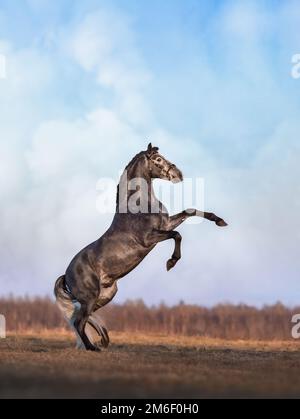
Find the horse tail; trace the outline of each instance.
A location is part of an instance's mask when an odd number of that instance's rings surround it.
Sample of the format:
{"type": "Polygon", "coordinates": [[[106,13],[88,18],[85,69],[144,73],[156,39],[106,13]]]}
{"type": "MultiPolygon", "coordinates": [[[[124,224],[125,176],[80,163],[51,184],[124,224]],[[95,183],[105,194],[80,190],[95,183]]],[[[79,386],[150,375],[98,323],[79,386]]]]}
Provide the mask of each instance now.
{"type": "Polygon", "coordinates": [[[59,308],[64,315],[69,321],[74,311],[73,298],[69,290],[67,289],[65,279],[65,275],[62,275],[56,280],[54,290],[54,294],[56,298],[56,302],[59,308]]]}

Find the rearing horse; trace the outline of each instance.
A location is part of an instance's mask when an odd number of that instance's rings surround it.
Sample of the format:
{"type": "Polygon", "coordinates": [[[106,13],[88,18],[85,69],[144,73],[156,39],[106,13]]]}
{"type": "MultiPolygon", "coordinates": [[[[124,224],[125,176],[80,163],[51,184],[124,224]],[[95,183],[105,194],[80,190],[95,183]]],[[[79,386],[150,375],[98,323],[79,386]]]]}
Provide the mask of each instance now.
{"type": "Polygon", "coordinates": [[[155,196],[152,184],[153,179],[158,178],[170,181],[174,183],[183,181],[182,172],[159,153],[157,147],[152,147],[150,142],[146,151],[142,151],[133,158],[126,168],[119,183],[117,193],[116,212],[111,225],[103,236],[80,251],[72,260],[64,275],[57,279],[54,292],[59,306],[74,329],[78,339],[77,346],[90,350],[99,350],[98,346],[91,342],[86,331],[87,324],[93,328],[101,338],[102,345],[107,346],[109,342],[108,334],[105,328],[98,323],[93,314],[97,310],[111,301],[117,292],[117,280],[123,277],[135,268],[158,243],[166,240],[173,239],[175,243],[174,252],[166,264],[167,270],[173,268],[181,257],[181,235],[175,229],[190,216],[199,216],[214,222],[219,226],[226,226],[225,221],[214,214],[193,209],[186,210],[170,217],[164,206],[155,196]],[[136,186],[135,191],[127,187],[131,182],[136,186]]]}

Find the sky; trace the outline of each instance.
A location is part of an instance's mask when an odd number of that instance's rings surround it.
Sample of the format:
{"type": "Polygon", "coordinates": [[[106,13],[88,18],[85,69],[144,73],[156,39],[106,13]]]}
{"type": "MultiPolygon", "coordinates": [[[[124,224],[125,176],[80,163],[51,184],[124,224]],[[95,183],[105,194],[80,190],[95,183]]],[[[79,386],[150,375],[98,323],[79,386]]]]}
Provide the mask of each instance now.
{"type": "Polygon", "coordinates": [[[173,270],[166,272],[165,265],[175,245],[170,241],[159,244],[135,270],[119,281],[119,290],[114,302],[143,298],[147,304],[175,304],[179,301],[210,306],[221,302],[244,303],[259,306],[280,301],[289,305],[299,304],[300,174],[299,156],[300,118],[300,79],[292,77],[292,57],[300,52],[300,7],[298,1],[283,1],[117,0],[15,0],[0,0],[0,54],[6,58],[6,77],[0,79],[0,295],[52,295],[54,282],[64,272],[73,256],[83,247],[103,234],[111,222],[112,214],[101,214],[97,209],[97,180],[104,177],[118,179],[120,172],[137,152],[145,149],[149,141],[160,148],[161,153],[180,168],[186,177],[204,178],[204,209],[222,216],[230,225],[223,230],[208,222],[183,225],[178,229],[182,235],[182,258],[173,270]]]}

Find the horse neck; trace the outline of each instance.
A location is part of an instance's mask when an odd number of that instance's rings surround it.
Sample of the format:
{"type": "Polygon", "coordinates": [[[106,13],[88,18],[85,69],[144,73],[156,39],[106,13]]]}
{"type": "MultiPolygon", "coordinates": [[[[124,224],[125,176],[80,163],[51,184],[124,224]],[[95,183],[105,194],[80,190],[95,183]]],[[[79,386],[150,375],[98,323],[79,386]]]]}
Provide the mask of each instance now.
{"type": "MultiPolygon", "coordinates": [[[[147,187],[145,193],[147,193],[147,196],[141,196],[141,199],[147,199],[148,205],[156,198],[154,194],[153,186],[151,177],[149,172],[143,161],[137,161],[127,167],[124,171],[120,179],[117,190],[117,194],[116,211],[119,212],[119,208],[121,204],[127,204],[131,196],[137,193],[136,184],[133,184],[136,181],[139,185],[139,181],[143,182],[144,186],[147,184],[147,187]],[[129,191],[128,186],[129,182],[132,182],[132,187],[133,189],[129,191]]],[[[144,193],[144,189],[142,188],[140,193],[144,193]]]]}

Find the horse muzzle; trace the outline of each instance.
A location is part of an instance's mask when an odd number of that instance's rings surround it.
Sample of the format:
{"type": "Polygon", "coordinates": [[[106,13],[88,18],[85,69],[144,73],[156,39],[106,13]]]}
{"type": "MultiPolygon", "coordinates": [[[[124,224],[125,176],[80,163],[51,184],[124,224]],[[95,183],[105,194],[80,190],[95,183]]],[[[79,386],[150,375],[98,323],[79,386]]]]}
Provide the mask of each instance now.
{"type": "Polygon", "coordinates": [[[178,183],[183,181],[183,175],[181,171],[175,166],[172,166],[168,172],[168,176],[169,180],[173,183],[178,183]]]}

